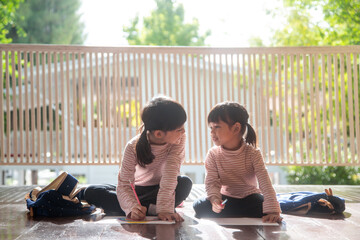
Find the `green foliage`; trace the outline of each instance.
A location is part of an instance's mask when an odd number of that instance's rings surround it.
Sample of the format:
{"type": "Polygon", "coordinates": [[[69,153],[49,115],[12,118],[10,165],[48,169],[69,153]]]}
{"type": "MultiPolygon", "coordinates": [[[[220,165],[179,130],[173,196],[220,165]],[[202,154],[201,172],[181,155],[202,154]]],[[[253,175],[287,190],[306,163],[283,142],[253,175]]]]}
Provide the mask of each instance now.
{"type": "Polygon", "coordinates": [[[184,8],[182,4],[175,6],[173,0],[155,0],[157,4],[157,8],[151,12],[150,16],[143,19],[143,27],[141,30],[137,27],[139,22],[139,17],[137,16],[133,19],[131,21],[129,26],[124,26],[123,31],[127,34],[126,38],[130,45],[146,45],[169,46],[203,46],[205,43],[205,39],[210,35],[210,31],[207,31],[204,35],[200,36],[198,32],[199,30],[199,24],[198,20],[194,18],[191,23],[184,23],[184,8]]]}
{"type": "Polygon", "coordinates": [[[272,39],[272,45],[277,46],[323,46],[358,45],[360,42],[360,1],[344,0],[284,0],[284,9],[283,13],[280,9],[270,11],[274,16],[285,15],[286,22],[281,29],[276,30],[272,39]]]}
{"type": "Polygon", "coordinates": [[[12,38],[14,43],[27,43],[50,44],[83,44],[85,37],[83,33],[84,25],[80,20],[81,16],[77,13],[81,4],[81,0],[63,0],[59,1],[55,0],[28,0],[21,4],[16,14],[16,18],[13,25],[8,26],[9,32],[8,37],[12,38]],[[25,30],[21,33],[18,32],[19,28],[25,30]]]}
{"type": "Polygon", "coordinates": [[[11,42],[11,38],[9,38],[6,36],[9,32],[5,27],[9,25],[13,25],[14,23],[15,17],[15,13],[20,3],[24,0],[0,0],[0,43],[9,43],[11,42]]]}
{"type": "Polygon", "coordinates": [[[310,184],[317,185],[315,184],[324,185],[356,185],[360,184],[360,167],[328,166],[291,166],[289,167],[283,167],[288,174],[287,179],[290,184],[310,184]]]}

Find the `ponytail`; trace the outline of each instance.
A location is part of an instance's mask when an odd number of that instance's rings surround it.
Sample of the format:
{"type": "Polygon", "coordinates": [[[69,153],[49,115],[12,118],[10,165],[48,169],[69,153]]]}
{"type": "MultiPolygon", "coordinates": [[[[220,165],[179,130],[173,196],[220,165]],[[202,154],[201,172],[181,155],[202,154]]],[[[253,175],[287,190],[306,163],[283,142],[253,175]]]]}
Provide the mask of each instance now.
{"type": "Polygon", "coordinates": [[[247,126],[247,133],[245,139],[245,141],[249,144],[254,146],[255,148],[256,146],[256,135],[255,131],[252,126],[248,123],[244,124],[247,126]]]}
{"type": "Polygon", "coordinates": [[[147,131],[144,127],[142,131],[142,132],[136,144],[136,148],[137,162],[141,167],[145,167],[145,165],[152,163],[152,162],[155,157],[152,152],[151,149],[150,143],[148,141],[147,135],[147,131]]]}

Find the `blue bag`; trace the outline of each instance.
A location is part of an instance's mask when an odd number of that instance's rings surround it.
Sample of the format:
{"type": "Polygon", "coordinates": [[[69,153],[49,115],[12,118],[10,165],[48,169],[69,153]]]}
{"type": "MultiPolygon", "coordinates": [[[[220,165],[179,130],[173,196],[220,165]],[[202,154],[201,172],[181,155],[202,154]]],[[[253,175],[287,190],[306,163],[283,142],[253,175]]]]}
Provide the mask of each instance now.
{"type": "Polygon", "coordinates": [[[95,206],[82,203],[77,196],[83,188],[76,189],[78,183],[77,179],[70,174],[64,172],[52,182],[48,185],[42,189],[38,187],[34,189],[25,197],[26,201],[27,207],[30,211],[30,216],[62,217],[74,216],[78,216],[90,214],[95,210],[95,206]]]}
{"type": "Polygon", "coordinates": [[[325,188],[325,193],[308,192],[306,191],[302,192],[280,193],[277,194],[277,199],[280,203],[280,207],[283,213],[295,213],[299,214],[318,213],[328,213],[332,214],[339,213],[343,213],[345,209],[345,201],[343,198],[333,195],[330,187],[329,190],[325,188]]]}

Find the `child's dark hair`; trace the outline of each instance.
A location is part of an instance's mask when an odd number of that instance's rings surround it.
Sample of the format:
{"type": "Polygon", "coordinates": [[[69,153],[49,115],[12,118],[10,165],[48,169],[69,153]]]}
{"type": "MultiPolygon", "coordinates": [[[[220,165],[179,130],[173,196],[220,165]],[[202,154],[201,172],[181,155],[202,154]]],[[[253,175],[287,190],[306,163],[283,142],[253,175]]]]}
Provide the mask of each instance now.
{"type": "Polygon", "coordinates": [[[137,161],[140,166],[145,167],[145,165],[152,163],[152,162],[155,157],[152,153],[150,144],[147,137],[147,132],[156,130],[167,131],[171,131],[176,129],[180,127],[186,122],[187,116],[185,111],[182,105],[175,101],[167,97],[162,96],[153,98],[143,109],[141,114],[141,118],[143,123],[141,127],[142,132],[136,144],[137,161]]]}
{"type": "Polygon", "coordinates": [[[237,122],[241,123],[241,134],[243,137],[245,131],[247,127],[247,133],[245,139],[246,142],[256,147],[256,135],[255,131],[252,126],[248,123],[249,115],[246,109],[241,105],[235,102],[224,102],[218,104],[214,106],[208,115],[208,123],[213,122],[218,122],[221,120],[231,126],[237,122]]]}

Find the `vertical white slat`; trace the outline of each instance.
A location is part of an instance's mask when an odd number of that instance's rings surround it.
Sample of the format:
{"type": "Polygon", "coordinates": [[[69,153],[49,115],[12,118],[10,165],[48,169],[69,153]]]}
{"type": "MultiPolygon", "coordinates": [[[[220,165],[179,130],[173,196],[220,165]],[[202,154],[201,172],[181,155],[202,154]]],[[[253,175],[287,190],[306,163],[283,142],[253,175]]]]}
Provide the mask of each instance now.
{"type": "Polygon", "coordinates": [[[46,76],[45,72],[46,58],[46,52],[43,52],[42,55],[42,92],[43,102],[42,106],[43,112],[43,116],[42,123],[43,127],[42,127],[44,139],[43,137],[43,157],[44,155],[43,161],[44,163],[48,163],[47,160],[47,144],[48,140],[47,135],[47,119],[46,114],[47,116],[46,100],[47,96],[46,95],[46,76]]]}
{"type": "Polygon", "coordinates": [[[77,135],[78,129],[77,131],[78,125],[77,106],[78,102],[77,93],[77,84],[75,58],[76,53],[74,52],[72,52],[72,73],[73,93],[73,113],[74,137],[74,163],[78,163],[78,150],[77,143],[78,139],[77,135]]]}
{"type": "Polygon", "coordinates": [[[276,105],[276,91],[275,72],[275,55],[273,54],[271,54],[271,72],[272,90],[272,103],[273,110],[272,114],[273,120],[273,127],[274,141],[275,159],[276,160],[277,160],[279,152],[277,141],[278,141],[277,134],[277,123],[276,118],[277,120],[276,114],[277,110],[276,105]]]}
{"type": "Polygon", "coordinates": [[[237,64],[237,72],[236,70],[237,76],[237,84],[236,86],[238,90],[237,93],[237,102],[240,103],[241,103],[241,89],[242,91],[241,84],[241,79],[240,62],[240,54],[236,54],[237,64]]]}
{"type": "MultiPolygon", "coordinates": [[[[201,77],[200,55],[198,55],[196,56],[197,62],[197,86],[198,90],[197,97],[197,106],[198,110],[197,111],[198,118],[197,125],[198,133],[199,141],[198,139],[199,149],[199,158],[197,161],[197,163],[201,163],[202,157],[202,151],[203,147],[202,146],[202,142],[205,140],[203,139],[202,138],[202,127],[204,124],[204,123],[201,116],[201,110],[200,106],[203,105],[204,108],[206,107],[202,104],[204,101],[202,102],[201,99],[201,92],[205,92],[206,90],[205,88],[201,88],[201,77]]],[[[205,56],[201,55],[201,58],[204,59],[204,57],[205,56]]]]}
{"type": "Polygon", "coordinates": [[[329,110],[330,128],[330,144],[331,156],[331,160],[329,163],[329,164],[333,164],[335,161],[335,153],[334,148],[335,150],[334,141],[335,143],[334,130],[334,125],[333,121],[334,117],[333,106],[333,98],[332,86],[333,84],[332,71],[331,54],[328,54],[327,57],[327,63],[328,77],[327,79],[329,88],[328,86],[329,103],[328,101],[329,106],[329,110]]]}
{"type": "MultiPolygon", "coordinates": [[[[255,131],[257,132],[259,128],[259,116],[260,116],[258,100],[260,99],[258,95],[259,93],[257,87],[257,76],[256,72],[258,71],[256,63],[256,54],[252,54],[253,62],[253,76],[252,76],[254,88],[254,111],[253,118],[255,118],[255,131]]],[[[258,137],[257,139],[257,145],[259,141],[259,140],[258,137]]],[[[258,136],[256,136],[259,137],[260,136],[257,134],[258,136]]]]}
{"type": "Polygon", "coordinates": [[[309,163],[310,157],[310,142],[309,135],[308,116],[307,118],[308,112],[308,103],[307,90],[307,86],[306,86],[308,82],[307,73],[307,55],[305,54],[303,54],[303,75],[304,93],[304,117],[305,115],[304,119],[305,125],[304,123],[306,146],[306,163],[309,163]]]}
{"type": "Polygon", "coordinates": [[[342,163],[341,162],[342,157],[341,153],[341,149],[340,132],[341,132],[340,127],[339,110],[339,100],[340,102],[339,92],[340,88],[339,90],[338,67],[338,58],[337,54],[334,54],[334,64],[333,64],[335,72],[334,80],[335,84],[335,99],[334,104],[335,102],[336,123],[336,127],[337,145],[336,143],[337,149],[337,159],[336,164],[342,163]]]}
{"type": "Polygon", "coordinates": [[[344,67],[345,69],[344,55],[342,52],[340,55],[340,67],[341,87],[341,115],[342,123],[343,143],[343,149],[344,157],[341,159],[343,159],[343,163],[348,163],[348,152],[347,141],[348,143],[347,137],[346,110],[345,101],[346,103],[345,88],[345,79],[344,81],[345,76],[344,67]]]}
{"type": "MultiPolygon", "coordinates": [[[[268,154],[267,152],[268,158],[268,163],[270,163],[272,162],[271,155],[271,133],[270,114],[270,101],[266,101],[266,113],[267,119],[266,117],[267,123],[267,132],[266,130],[267,138],[267,144],[268,154]]],[[[265,77],[266,95],[266,99],[269,100],[270,95],[269,91],[270,93],[269,70],[269,63],[268,54],[265,54],[265,73],[266,79],[265,77]]]]}
{"type": "Polygon", "coordinates": [[[216,93],[215,84],[215,73],[212,67],[214,67],[214,66],[211,61],[211,56],[214,62],[214,56],[213,54],[209,54],[209,60],[208,64],[209,70],[209,86],[210,104],[210,110],[215,104],[215,91],[216,93]]]}
{"type": "MultiPolygon", "coordinates": [[[[0,163],[5,163],[5,156],[4,152],[5,148],[4,139],[5,134],[4,123],[4,117],[3,100],[3,96],[1,96],[0,101],[0,163]]],[[[2,50],[0,50],[0,83],[1,81],[0,87],[0,91],[3,95],[3,81],[4,83],[3,74],[3,66],[4,54],[2,50]]]]}
{"type": "Polygon", "coordinates": [[[71,95],[70,76],[70,59],[69,52],[67,52],[66,55],[66,82],[67,90],[66,88],[67,96],[67,101],[66,99],[67,107],[67,120],[68,118],[67,125],[67,132],[68,142],[67,146],[68,154],[68,158],[67,162],[69,163],[72,162],[72,152],[71,147],[72,149],[71,138],[71,114],[70,104],[71,100],[71,95]]]}
{"type": "Polygon", "coordinates": [[[193,131],[194,135],[193,138],[194,154],[194,158],[195,162],[197,162],[198,154],[197,147],[198,149],[197,142],[197,132],[196,128],[197,128],[196,124],[197,120],[196,122],[197,111],[198,112],[196,108],[196,94],[200,94],[201,93],[196,93],[196,84],[194,58],[196,57],[192,54],[190,55],[191,61],[191,73],[192,91],[192,97],[191,95],[192,104],[193,120],[192,125],[194,130],[193,131]]]}
{"type": "Polygon", "coordinates": [[[315,158],[316,163],[318,164],[322,162],[322,154],[323,150],[322,149],[321,139],[322,133],[321,135],[320,116],[320,99],[319,94],[320,96],[319,89],[319,71],[318,60],[319,62],[318,54],[314,54],[314,59],[315,79],[315,96],[316,102],[314,103],[316,110],[315,109],[316,115],[316,124],[317,134],[316,141],[317,139],[316,154],[317,158],[315,158]]]}
{"type": "MultiPolygon", "coordinates": [[[[185,55],[180,54],[179,56],[180,58],[179,64],[180,68],[180,76],[181,76],[178,83],[180,85],[177,85],[179,89],[180,93],[179,98],[181,99],[180,102],[184,107],[185,101],[185,94],[184,88],[186,80],[184,83],[183,68],[184,63],[183,62],[184,56],[187,60],[188,58],[188,53],[183,54],[185,55]]],[[[186,94],[188,95],[189,93],[188,91],[186,94]]],[[[189,73],[188,71],[187,75],[187,77],[189,73]]],[[[188,76],[187,79],[189,79],[188,76]]],[[[186,103],[189,104],[189,102],[186,103]]]]}
{"type": "Polygon", "coordinates": [[[349,127],[350,135],[349,139],[350,143],[351,159],[352,160],[345,162],[350,165],[354,163],[355,163],[355,149],[354,142],[355,144],[354,131],[354,120],[353,115],[354,117],[353,104],[353,95],[352,70],[350,53],[347,53],[346,58],[347,79],[348,91],[348,99],[346,100],[348,103],[348,109],[349,127]]]}
{"type": "MultiPolygon", "coordinates": [[[[134,92],[135,110],[135,126],[137,130],[139,127],[139,123],[138,118],[139,120],[139,114],[138,103],[142,102],[141,101],[139,97],[140,93],[139,87],[138,84],[138,76],[139,76],[137,67],[138,67],[136,60],[137,59],[137,55],[134,51],[133,56],[133,70],[134,88],[134,92]]],[[[165,82],[165,77],[164,80],[165,82]]]]}
{"type": "Polygon", "coordinates": [[[223,84],[224,86],[223,68],[222,55],[220,52],[219,57],[219,72],[220,78],[218,82],[216,83],[220,86],[219,90],[220,88],[220,102],[223,102],[225,100],[224,97],[224,89],[223,84]]]}
{"type": "MultiPolygon", "coordinates": [[[[191,126],[190,115],[188,118],[188,132],[190,133],[188,137],[189,149],[189,162],[191,163],[193,159],[193,155],[192,148],[193,144],[192,143],[194,140],[192,135],[191,126]]],[[[188,56],[187,54],[183,57],[185,57],[185,75],[186,89],[190,90],[189,63],[188,56]]],[[[191,109],[190,107],[191,105],[190,97],[191,93],[190,91],[187,91],[187,99],[186,103],[187,109],[187,113],[189,113],[191,109]]],[[[180,69],[183,64],[181,63],[183,62],[181,59],[180,64],[180,69]]],[[[179,71],[183,72],[182,71],[182,70],[179,71]]],[[[182,56],[181,54],[180,56],[182,56]]],[[[181,58],[182,60],[182,57],[181,58]]]]}
{"type": "Polygon", "coordinates": [[[292,53],[290,57],[291,67],[290,65],[291,71],[291,114],[291,119],[292,139],[292,143],[291,143],[293,151],[292,150],[293,159],[292,163],[296,163],[296,136],[295,117],[295,110],[296,112],[295,103],[295,87],[294,72],[295,74],[294,65],[294,56],[292,53]]]}
{"type": "MultiPolygon", "coordinates": [[[[173,98],[172,89],[172,78],[173,80],[172,75],[171,66],[171,62],[172,56],[171,58],[171,53],[168,53],[167,55],[168,67],[167,65],[168,77],[167,79],[168,83],[168,89],[167,94],[172,98],[173,98]]],[[[141,100],[141,97],[140,98],[141,100]]]]}
{"type": "Polygon", "coordinates": [[[89,136],[90,126],[88,125],[89,121],[88,108],[89,108],[88,84],[92,83],[89,81],[87,73],[88,73],[87,58],[88,53],[85,50],[83,53],[84,65],[83,69],[84,73],[84,86],[85,92],[84,90],[85,108],[85,136],[86,142],[85,140],[86,148],[86,159],[82,158],[82,161],[87,164],[89,164],[90,146],[89,148],[90,144],[89,140],[91,136],[90,134],[89,136]]]}
{"type": "MultiPolygon", "coordinates": [[[[149,95],[148,97],[149,88],[148,71],[147,63],[148,59],[147,57],[147,53],[144,53],[144,74],[145,90],[145,102],[149,101],[149,95]]],[[[123,57],[122,59],[124,60],[123,57]]]]}
{"type": "MultiPolygon", "coordinates": [[[[93,59],[93,53],[91,52],[89,52],[89,63],[90,73],[89,71],[90,77],[89,81],[90,87],[90,117],[91,127],[90,132],[91,144],[91,160],[88,160],[88,163],[94,163],[95,157],[95,135],[94,131],[95,127],[94,118],[94,99],[95,95],[94,88],[94,74],[93,70],[94,66],[93,59]]],[[[90,155],[90,153],[89,151],[87,155],[90,155]]]]}
{"type": "Polygon", "coordinates": [[[264,103],[265,102],[264,95],[264,90],[263,85],[264,87],[263,70],[263,56],[261,53],[258,55],[259,63],[259,92],[260,108],[259,112],[261,128],[261,140],[260,149],[262,149],[263,156],[266,156],[266,138],[265,140],[266,133],[265,129],[266,119],[266,113],[265,115],[266,109],[264,103]]]}
{"type": "Polygon", "coordinates": [[[36,89],[37,115],[37,119],[36,117],[37,122],[36,126],[37,130],[37,141],[35,141],[35,101],[34,96],[35,98],[34,89],[34,71],[33,73],[34,65],[34,61],[33,57],[35,53],[34,52],[30,52],[30,69],[31,91],[31,123],[32,127],[30,128],[34,129],[32,133],[32,145],[33,161],[39,163],[41,162],[41,107],[41,103],[40,96],[41,92],[40,83],[40,63],[41,61],[39,52],[36,52],[36,89]],[[36,159],[36,154],[35,147],[37,147],[37,162],[36,159]]]}
{"type": "Polygon", "coordinates": [[[288,55],[284,54],[283,58],[284,64],[284,96],[282,96],[283,87],[283,84],[281,76],[281,71],[282,67],[281,62],[281,55],[278,56],[277,62],[277,66],[279,74],[278,73],[279,97],[279,102],[278,100],[279,108],[279,118],[280,132],[279,137],[280,153],[280,163],[285,163],[285,161],[284,152],[286,155],[286,163],[289,163],[290,158],[289,155],[289,150],[288,117],[288,82],[288,55]],[[282,132],[283,133],[285,133],[285,150],[283,144],[284,141],[282,132]],[[283,121],[285,116],[285,127],[283,121]],[[284,108],[284,112],[283,114],[283,109],[284,108]],[[284,107],[283,107],[283,103],[284,103],[284,107]]]}
{"type": "Polygon", "coordinates": [[[52,104],[53,106],[52,99],[52,79],[51,75],[52,73],[51,68],[52,62],[51,64],[52,54],[49,50],[47,59],[48,61],[48,79],[49,103],[48,110],[49,108],[49,139],[50,137],[49,146],[50,158],[50,162],[53,163],[53,141],[52,137],[53,129],[53,117],[52,110],[53,112],[52,104]]]}
{"type": "MultiPolygon", "coordinates": [[[[209,101],[207,92],[208,87],[207,86],[207,80],[209,80],[206,76],[207,71],[206,70],[206,62],[205,58],[208,58],[209,56],[208,54],[204,54],[202,59],[203,61],[202,66],[203,64],[203,79],[204,95],[203,100],[204,108],[203,106],[204,115],[204,119],[205,121],[200,125],[204,126],[205,138],[200,141],[201,143],[205,142],[205,154],[209,148],[208,140],[207,121],[206,122],[207,116],[207,109],[209,109],[208,105],[209,101]]],[[[204,159],[202,158],[202,162],[204,162],[204,159]]],[[[205,155],[203,153],[203,155],[202,157],[205,155]]]]}
{"type": "Polygon", "coordinates": [[[15,65],[16,64],[15,57],[15,51],[11,51],[12,79],[11,83],[13,95],[12,101],[13,109],[13,117],[12,121],[13,129],[13,153],[12,151],[13,156],[13,160],[16,164],[18,161],[17,162],[18,157],[18,151],[17,146],[18,142],[17,129],[17,124],[18,120],[17,117],[17,113],[16,90],[16,78],[15,74],[16,70],[15,65]]]}
{"type": "Polygon", "coordinates": [[[79,136],[78,141],[79,139],[79,144],[80,150],[79,148],[80,157],[79,161],[80,163],[84,161],[83,146],[84,142],[83,139],[83,105],[82,98],[83,100],[82,93],[82,86],[83,82],[82,77],[82,66],[81,62],[82,58],[82,54],[80,51],[77,56],[78,56],[77,61],[78,59],[78,66],[77,70],[78,74],[77,80],[78,78],[78,107],[78,122],[80,130],[79,131],[79,136]]]}
{"type": "Polygon", "coordinates": [[[242,65],[243,69],[242,69],[243,74],[241,75],[243,75],[242,80],[243,78],[243,105],[246,106],[247,104],[247,99],[246,94],[248,90],[247,87],[248,86],[246,78],[246,66],[245,55],[243,52],[242,57],[242,65]]]}
{"type": "MultiPolygon", "coordinates": [[[[143,104],[142,106],[143,98],[143,90],[142,73],[142,68],[141,53],[139,53],[137,54],[138,58],[138,80],[139,98],[139,110],[140,110],[138,119],[140,119],[141,113],[141,109],[143,109],[143,104]]],[[[169,62],[169,91],[171,94],[171,80],[170,82],[171,77],[170,72],[170,55],[168,60],[169,62]]],[[[139,127],[141,123],[141,119],[140,122],[138,124],[139,127]]]]}
{"type": "Polygon", "coordinates": [[[310,74],[309,76],[310,80],[310,99],[311,119],[311,128],[312,152],[312,163],[315,164],[317,159],[316,150],[316,144],[315,125],[315,108],[314,97],[315,99],[313,86],[314,84],[314,74],[313,72],[314,64],[313,62],[314,54],[310,54],[310,68],[309,66],[310,74]]]}
{"type": "Polygon", "coordinates": [[[56,164],[59,164],[59,159],[60,149],[59,142],[60,144],[59,133],[59,108],[58,91],[59,87],[58,89],[58,59],[57,57],[58,53],[56,52],[54,52],[54,75],[55,87],[53,88],[55,92],[55,100],[54,98],[55,106],[55,122],[56,146],[56,164]]]}
{"type": "MultiPolygon", "coordinates": [[[[248,67],[248,85],[249,101],[247,105],[246,104],[248,112],[252,115],[254,114],[253,109],[253,87],[252,80],[253,82],[252,75],[252,69],[251,54],[247,54],[248,63],[247,61],[248,67]]],[[[254,125],[252,116],[249,121],[251,125],[254,125]]]]}
{"type": "Polygon", "coordinates": [[[101,148],[101,141],[102,143],[101,134],[101,111],[103,107],[101,103],[100,86],[99,66],[99,54],[101,53],[95,52],[95,78],[96,90],[95,88],[96,94],[96,107],[97,113],[96,111],[97,117],[97,143],[97,156],[96,163],[100,163],[102,159],[101,148]]]}
{"type": "Polygon", "coordinates": [[[301,94],[302,92],[301,87],[301,83],[300,64],[300,55],[298,54],[296,55],[297,63],[297,68],[296,66],[297,72],[297,97],[298,105],[297,103],[298,111],[298,117],[299,137],[299,147],[300,157],[298,162],[295,163],[298,163],[303,164],[303,150],[304,152],[303,145],[303,131],[302,127],[303,127],[302,121],[303,115],[302,106],[303,106],[301,98],[301,94]]]}
{"type": "MultiPolygon", "coordinates": [[[[231,59],[231,80],[230,84],[231,90],[231,99],[232,101],[236,101],[235,98],[235,87],[234,85],[235,81],[234,62],[234,54],[231,53],[230,55],[231,59]]],[[[204,71],[205,69],[205,64],[203,65],[204,67],[204,71]]]]}
{"type": "Polygon", "coordinates": [[[10,163],[11,152],[10,147],[11,129],[10,120],[11,116],[10,103],[10,86],[9,67],[9,53],[7,50],[5,53],[6,64],[5,62],[5,67],[6,77],[5,75],[6,81],[6,117],[7,125],[6,123],[7,129],[6,133],[7,141],[6,149],[7,157],[7,163],[10,163]]]}
{"type": "Polygon", "coordinates": [[[151,53],[149,54],[150,58],[149,57],[150,61],[150,75],[151,91],[151,98],[153,98],[155,94],[155,90],[154,87],[155,89],[154,74],[154,68],[153,64],[154,65],[153,61],[154,61],[153,53],[151,53]]]}
{"type": "Polygon", "coordinates": [[[155,73],[157,84],[157,89],[156,94],[160,93],[164,93],[163,89],[162,91],[161,79],[161,75],[159,59],[160,56],[158,55],[161,53],[155,53],[155,54],[156,74],[155,73]]]}
{"type": "Polygon", "coordinates": [[[169,92],[168,91],[166,82],[171,78],[168,78],[166,76],[166,72],[165,57],[165,53],[162,53],[161,57],[162,61],[162,75],[163,73],[162,77],[163,81],[162,80],[163,88],[163,93],[167,96],[169,96],[169,92]]]}
{"type": "Polygon", "coordinates": [[[214,104],[215,105],[220,101],[218,97],[218,89],[219,91],[218,82],[217,66],[217,62],[216,58],[217,54],[214,54],[214,60],[213,64],[214,68],[213,67],[214,76],[213,81],[214,79],[214,95],[215,99],[214,104]]]}
{"type": "Polygon", "coordinates": [[[61,51],[60,53],[60,59],[59,57],[60,65],[60,79],[61,85],[60,83],[61,93],[61,114],[62,112],[61,122],[62,142],[61,141],[62,147],[62,163],[64,164],[66,161],[66,154],[65,141],[66,143],[65,134],[65,114],[66,116],[65,109],[65,86],[64,67],[64,55],[61,51]]]}
{"type": "MultiPolygon", "coordinates": [[[[122,69],[121,67],[122,73],[122,107],[123,111],[122,124],[122,129],[123,141],[124,145],[128,140],[126,136],[126,100],[126,96],[125,92],[126,88],[125,82],[126,82],[125,61],[125,57],[123,52],[122,55],[122,69]]],[[[147,69],[145,66],[145,75],[147,75],[147,69]]],[[[145,59],[145,63],[147,60],[148,59],[145,59]]]]}
{"type": "Polygon", "coordinates": [[[129,136],[131,140],[132,136],[133,138],[131,128],[132,130],[132,125],[131,121],[133,113],[132,114],[131,105],[132,101],[131,96],[131,77],[130,60],[130,53],[127,53],[127,79],[128,95],[129,113],[129,136]]]}
{"type": "Polygon", "coordinates": [[[22,67],[21,60],[23,60],[22,55],[23,54],[19,51],[17,52],[18,58],[17,66],[18,68],[18,79],[19,99],[19,126],[20,136],[19,145],[20,163],[24,164],[25,162],[23,147],[24,139],[23,140],[24,135],[23,137],[24,128],[23,130],[24,125],[23,112],[23,103],[22,105],[23,99],[22,100],[23,94],[23,87],[22,89],[23,84],[22,75],[22,67]]]}
{"type": "Polygon", "coordinates": [[[194,158],[195,162],[197,162],[198,156],[198,142],[197,135],[198,135],[196,127],[196,117],[198,112],[196,108],[196,95],[201,93],[197,92],[196,91],[196,87],[195,68],[195,58],[194,54],[192,54],[190,55],[191,61],[191,73],[192,91],[192,104],[191,104],[193,108],[193,125],[194,131],[193,129],[194,137],[194,153],[195,157],[194,158]]]}
{"type": "MultiPolygon", "coordinates": [[[[30,132],[29,125],[29,97],[28,90],[29,92],[28,84],[29,80],[28,75],[28,52],[25,51],[23,56],[24,62],[24,76],[25,96],[25,145],[26,163],[30,163],[30,135],[29,130],[30,132]]],[[[33,135],[35,134],[35,129],[31,129],[32,136],[33,135]]],[[[2,108],[0,110],[0,114],[3,112],[2,108]]],[[[3,132],[2,129],[0,128],[0,132],[3,132]]],[[[1,149],[4,149],[2,145],[1,144],[1,149]]],[[[0,121],[0,126],[1,128],[2,124],[0,121]]],[[[30,97],[33,99],[33,96],[30,97]]],[[[1,107],[2,107],[2,103],[1,102],[1,107]]],[[[2,72],[1,68],[0,72],[2,72]]]]}
{"type": "MultiPolygon", "coordinates": [[[[117,114],[117,122],[118,128],[117,130],[118,134],[118,138],[119,144],[117,145],[118,147],[118,156],[120,160],[122,157],[122,151],[123,147],[122,142],[122,127],[121,108],[121,88],[122,78],[122,74],[120,70],[120,57],[121,53],[118,53],[116,57],[117,61],[116,63],[117,75],[117,109],[118,107],[117,114]]],[[[140,71],[141,73],[141,69],[140,67],[140,71]]],[[[141,62],[141,60],[138,61],[141,62]]]]}
{"type": "Polygon", "coordinates": [[[106,163],[107,156],[106,137],[106,127],[107,129],[106,122],[106,103],[105,84],[106,79],[105,72],[104,53],[103,51],[101,54],[101,100],[101,102],[100,100],[102,107],[101,116],[101,120],[103,124],[101,128],[102,132],[102,136],[101,137],[103,145],[102,147],[103,153],[102,151],[103,155],[102,159],[100,159],[99,163],[106,163]]]}
{"type": "Polygon", "coordinates": [[[328,148],[327,129],[328,126],[327,121],[327,109],[326,92],[325,67],[325,58],[324,54],[321,54],[321,72],[322,80],[321,78],[322,84],[322,92],[321,90],[323,97],[323,117],[322,122],[324,123],[323,126],[323,135],[322,133],[324,144],[324,155],[322,164],[327,164],[329,156],[328,152],[328,148]]]}
{"type": "MultiPolygon", "coordinates": [[[[107,77],[103,79],[107,80],[106,81],[106,93],[104,96],[106,95],[106,106],[107,104],[106,113],[106,122],[107,136],[108,138],[107,143],[108,149],[107,147],[108,162],[109,164],[112,160],[112,154],[111,147],[112,143],[111,138],[112,133],[111,130],[112,130],[111,123],[111,116],[110,107],[111,103],[110,101],[110,97],[113,91],[110,88],[111,81],[110,64],[110,53],[108,53],[107,56],[106,71],[107,69],[107,77]]],[[[128,57],[128,65],[130,65],[129,61],[130,61],[128,57]]],[[[131,79],[130,79],[127,81],[131,83],[131,79]]]]}
{"type": "Polygon", "coordinates": [[[112,66],[113,74],[113,83],[112,87],[113,95],[112,99],[113,105],[113,112],[112,117],[113,115],[113,127],[114,133],[113,131],[114,143],[114,160],[116,163],[119,158],[118,157],[118,152],[121,148],[118,147],[118,141],[117,137],[118,133],[117,128],[118,130],[118,117],[117,113],[118,97],[118,86],[117,82],[118,78],[118,71],[117,64],[118,55],[117,53],[113,53],[113,62],[112,66]]]}
{"type": "MultiPolygon", "coordinates": [[[[226,77],[225,83],[226,83],[226,93],[227,95],[224,100],[226,100],[231,101],[232,99],[232,98],[230,94],[230,89],[231,83],[230,85],[231,80],[229,72],[229,71],[228,54],[224,54],[225,58],[226,77]]],[[[225,84],[221,84],[224,85],[225,85],[225,84]]]]}
{"type": "MultiPolygon", "coordinates": [[[[183,75],[183,69],[182,54],[174,54],[174,72],[175,78],[174,85],[175,95],[175,99],[180,102],[179,95],[179,91],[178,86],[179,86],[179,82],[183,83],[184,76],[183,75]],[[180,70],[180,78],[179,80],[178,73],[178,57],[180,62],[179,66],[180,70]]],[[[185,101],[183,97],[181,100],[181,102],[184,106],[185,101]]]]}
{"type": "Polygon", "coordinates": [[[359,87],[360,65],[358,70],[358,67],[357,69],[358,64],[357,62],[358,54],[355,54],[354,52],[354,61],[353,65],[354,77],[354,92],[355,112],[355,118],[356,134],[356,138],[357,148],[356,146],[357,161],[354,161],[354,164],[359,164],[360,162],[360,125],[359,120],[360,122],[359,111],[359,100],[360,102],[359,93],[359,87]]]}

